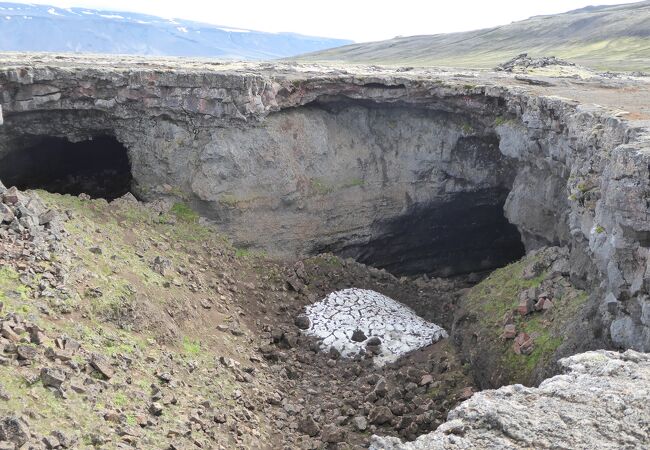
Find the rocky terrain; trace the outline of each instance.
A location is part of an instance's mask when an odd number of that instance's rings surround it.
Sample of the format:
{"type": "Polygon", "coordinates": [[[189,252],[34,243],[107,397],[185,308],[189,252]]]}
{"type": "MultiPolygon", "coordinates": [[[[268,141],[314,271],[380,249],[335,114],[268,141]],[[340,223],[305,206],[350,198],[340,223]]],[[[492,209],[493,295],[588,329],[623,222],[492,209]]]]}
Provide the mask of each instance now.
{"type": "MultiPolygon", "coordinates": [[[[644,382],[631,401],[619,375],[644,380],[648,358],[638,353],[592,353],[561,359],[590,349],[650,349],[647,273],[648,117],[648,80],[639,76],[574,72],[580,68],[522,59],[515,70],[491,73],[282,64],[212,63],[205,61],[88,59],[49,55],[3,55],[1,62],[0,180],[0,296],[2,304],[0,442],[7,448],[367,448],[373,434],[413,440],[442,426],[430,440],[450,439],[469,449],[477,439],[522,448],[537,438],[537,427],[522,435],[513,432],[518,404],[534,402],[546,385],[561,397],[558,380],[580,376],[582,362],[612,395],[593,397],[607,402],[599,419],[630,427],[610,406],[629,403],[636,424],[648,423],[634,400],[648,397],[644,382]],[[486,431],[493,402],[503,407],[507,441],[486,431]],[[574,369],[535,388],[510,387],[475,395],[477,390],[518,382],[530,387],[557,373],[561,365],[574,369]],[[573,71],[569,77],[549,76],[558,66],[573,71]]],[[[565,435],[548,435],[548,447],[559,446],[565,435]]],[[[371,445],[403,445],[396,440],[376,438],[371,445]]],[[[619,443],[632,446],[646,438],[641,433],[619,443]]],[[[532,411],[530,421],[545,426],[532,411]]]]}
{"type": "MultiPolygon", "coordinates": [[[[113,144],[103,149],[117,159],[126,152],[130,161],[133,193],[140,199],[172,198],[184,202],[217,225],[241,247],[262,250],[279,257],[303,256],[328,251],[398,273],[431,273],[445,276],[497,268],[542,245],[555,245],[569,248],[570,279],[577,287],[593,293],[588,305],[603,321],[592,332],[610,335],[615,345],[643,350],[649,348],[645,278],[647,221],[645,195],[648,190],[646,110],[636,103],[647,91],[647,79],[591,75],[583,81],[537,76],[441,73],[421,71],[395,72],[369,68],[358,70],[285,65],[211,65],[198,61],[175,67],[173,61],[153,60],[135,70],[127,59],[117,65],[111,61],[31,56],[26,60],[7,55],[2,73],[4,124],[1,130],[0,155],[4,160],[20,149],[27,155],[59,138],[74,143],[109,136],[113,144]],[[546,80],[551,86],[530,85],[530,79],[546,80]],[[582,103],[560,95],[575,95],[582,103]]],[[[30,176],[14,176],[5,164],[0,175],[8,183],[29,188],[30,176]]],[[[78,157],[80,174],[87,173],[83,158],[78,157]]]]}
{"type": "Polygon", "coordinates": [[[422,307],[434,303],[449,310],[448,295],[466,285],[448,282],[417,284],[328,254],[286,266],[233,247],[210,227],[200,225],[194,212],[168,203],[141,205],[130,195],[108,204],[103,200],[38,193],[26,193],[2,187],[2,270],[0,274],[0,299],[2,303],[0,371],[1,402],[0,443],[8,448],[320,448],[344,443],[352,449],[367,446],[371,432],[395,433],[410,439],[439,425],[450,406],[472,394],[472,380],[446,341],[431,346],[384,367],[376,367],[370,354],[345,361],[336,351],[322,351],[319,341],[302,335],[298,320],[305,305],[333,290],[356,285],[376,289],[422,307]],[[300,267],[301,292],[296,292],[296,267],[300,267]]]}

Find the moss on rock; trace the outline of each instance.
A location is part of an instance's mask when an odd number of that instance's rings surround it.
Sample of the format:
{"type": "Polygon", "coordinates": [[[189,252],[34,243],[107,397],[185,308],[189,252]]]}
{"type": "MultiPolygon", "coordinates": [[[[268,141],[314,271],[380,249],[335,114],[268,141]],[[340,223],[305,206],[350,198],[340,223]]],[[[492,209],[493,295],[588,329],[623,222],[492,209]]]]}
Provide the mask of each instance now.
{"type": "Polygon", "coordinates": [[[472,364],[476,381],[483,387],[494,387],[511,383],[534,384],[538,372],[554,363],[557,351],[566,338],[568,329],[587,299],[586,292],[574,288],[554,263],[564,258],[555,247],[537,252],[494,272],[467,292],[461,301],[459,314],[457,314],[453,333],[455,341],[460,344],[464,358],[472,364]],[[541,311],[534,311],[524,316],[517,312],[521,293],[531,289],[540,293],[545,292],[552,297],[552,308],[541,311]],[[516,353],[513,348],[513,340],[504,338],[504,327],[506,323],[514,324],[517,334],[524,333],[531,337],[534,343],[532,352],[526,355],[516,353]]]}

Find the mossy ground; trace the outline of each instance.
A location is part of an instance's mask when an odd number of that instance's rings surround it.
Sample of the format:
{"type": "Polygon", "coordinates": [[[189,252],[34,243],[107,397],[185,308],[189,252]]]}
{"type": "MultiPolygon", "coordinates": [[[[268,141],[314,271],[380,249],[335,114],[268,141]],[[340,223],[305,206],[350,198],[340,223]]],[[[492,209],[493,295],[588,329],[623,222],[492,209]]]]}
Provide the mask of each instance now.
{"type": "MultiPolygon", "coordinates": [[[[69,234],[66,243],[70,256],[67,286],[70,292],[68,298],[39,298],[33,295],[33,285],[24,285],[16,271],[8,267],[0,267],[0,301],[5,312],[15,312],[42,327],[48,337],[65,335],[78,341],[85,351],[104,355],[121,366],[106,388],[90,396],[69,389],[65,400],[37,381],[31,385],[25,380],[38,379],[39,367],[0,366],[0,383],[11,399],[0,403],[0,410],[31,416],[29,428],[44,436],[57,429],[78,439],[78,449],[96,446],[93,435],[111,436],[112,420],[127,428],[144,448],[165,448],[171,439],[161,430],[175,430],[200,401],[228,411],[238,406],[232,395],[238,386],[232,372],[214,365],[218,356],[245,358],[240,349],[242,338],[215,331],[214,325],[233,319],[232,294],[225,289],[216,291],[220,264],[229,270],[240,267],[243,280],[261,256],[252,252],[243,259],[231,244],[211,228],[198,224],[198,215],[185,204],[176,203],[167,214],[159,214],[139,204],[119,203],[108,204],[105,200],[81,200],[77,197],[38,192],[45,204],[71,217],[64,225],[69,234]],[[149,416],[147,409],[154,384],[159,384],[155,374],[166,365],[173,372],[184,372],[183,382],[190,386],[201,386],[193,395],[178,395],[177,400],[166,407],[156,427],[139,427],[149,416]],[[174,269],[170,275],[164,276],[152,269],[151,261],[159,254],[169,259],[174,269]],[[210,267],[210,253],[205,249],[212,249],[220,258],[209,277],[205,268],[210,267]],[[198,303],[209,297],[215,306],[210,310],[201,309],[198,303]],[[106,420],[106,412],[116,413],[117,419],[106,420]]],[[[75,355],[74,362],[85,366],[84,357],[75,355]]],[[[106,444],[111,448],[119,442],[119,436],[106,444]]],[[[230,442],[229,433],[224,429],[223,443],[230,442]]]]}
{"type": "Polygon", "coordinates": [[[512,348],[513,341],[502,338],[504,327],[504,317],[519,306],[519,294],[527,288],[539,288],[550,275],[548,270],[533,278],[525,279],[523,273],[525,268],[541,258],[538,254],[526,258],[495,271],[485,279],[470,290],[463,301],[463,309],[474,313],[477,321],[470,327],[472,333],[477,333],[478,337],[477,352],[489,351],[491,358],[495,358],[494,364],[503,374],[500,383],[523,383],[530,384],[537,369],[550,362],[555,352],[565,339],[566,331],[587,299],[587,293],[569,286],[562,290],[561,295],[554,296],[552,309],[522,316],[517,313],[512,314],[518,332],[524,332],[533,337],[535,344],[533,352],[528,355],[517,355],[512,348]]]}

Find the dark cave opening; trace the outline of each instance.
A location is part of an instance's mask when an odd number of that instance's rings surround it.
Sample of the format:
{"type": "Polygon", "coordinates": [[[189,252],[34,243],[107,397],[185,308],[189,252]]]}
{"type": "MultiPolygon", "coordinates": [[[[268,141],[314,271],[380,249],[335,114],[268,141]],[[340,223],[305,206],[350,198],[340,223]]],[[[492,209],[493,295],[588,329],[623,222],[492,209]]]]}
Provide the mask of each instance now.
{"type": "Polygon", "coordinates": [[[110,201],[131,191],[132,180],[131,167],[126,147],[113,136],[102,135],[78,142],[72,142],[65,138],[42,136],[29,139],[28,144],[14,149],[0,160],[0,179],[6,186],[15,186],[22,190],[27,189],[41,189],[55,193],[77,195],[84,193],[94,198],[103,198],[110,201]]]}
{"type": "Polygon", "coordinates": [[[508,189],[487,189],[483,191],[458,193],[443,201],[425,205],[414,206],[404,215],[376,224],[373,236],[367,243],[345,247],[335,252],[341,256],[351,257],[362,263],[387,270],[396,275],[407,275],[428,274],[440,277],[445,277],[476,272],[487,272],[506,265],[523,257],[525,252],[520,233],[505,217],[503,207],[508,193],[508,189]]]}

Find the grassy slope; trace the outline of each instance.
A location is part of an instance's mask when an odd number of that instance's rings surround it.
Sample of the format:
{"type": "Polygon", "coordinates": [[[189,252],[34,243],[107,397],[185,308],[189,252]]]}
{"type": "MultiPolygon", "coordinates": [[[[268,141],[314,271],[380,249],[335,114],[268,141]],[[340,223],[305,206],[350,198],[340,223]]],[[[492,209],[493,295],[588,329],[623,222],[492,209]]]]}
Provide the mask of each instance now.
{"type": "Polygon", "coordinates": [[[350,45],[305,55],[297,59],[305,61],[331,61],[351,63],[367,63],[392,65],[445,66],[481,68],[490,68],[520,53],[528,52],[532,56],[542,56],[555,55],[600,70],[650,70],[650,0],[632,4],[584,9],[552,16],[540,16],[494,28],[461,33],[405,37],[370,43],[350,45]]]}
{"type": "Polygon", "coordinates": [[[518,332],[526,332],[535,339],[535,350],[529,355],[517,355],[512,349],[513,340],[506,340],[501,337],[504,329],[504,317],[508,312],[516,309],[519,303],[519,293],[531,287],[538,288],[547,284],[550,274],[548,270],[531,279],[524,278],[523,271],[528,265],[533,264],[540,259],[540,255],[533,255],[497,270],[470,290],[462,305],[465,310],[475,312],[477,320],[465,331],[467,335],[475,335],[479,342],[470,348],[475,358],[486,358],[497,368],[493,372],[501,372],[500,384],[516,382],[528,384],[533,383],[535,371],[550,362],[554,353],[564,341],[568,329],[587,299],[586,292],[573,288],[565,279],[558,283],[564,286],[553,298],[554,306],[551,310],[533,313],[524,317],[514,314],[514,322],[518,332]]]}
{"type": "MultiPolygon", "coordinates": [[[[196,214],[183,204],[175,204],[169,215],[160,216],[139,205],[113,206],[102,200],[82,201],[75,197],[38,192],[47,205],[61,211],[69,211],[71,216],[65,227],[72,234],[66,241],[73,251],[68,284],[73,290],[71,298],[34,298],[34,287],[23,284],[17,273],[9,267],[0,267],[0,300],[2,313],[15,312],[39,325],[48,337],[46,346],[53,346],[52,339],[65,335],[77,340],[84,350],[101,354],[122,366],[99,393],[82,394],[69,390],[65,399],[54,394],[39,381],[32,383],[25,381],[29,376],[37,374],[44,361],[18,369],[11,365],[0,365],[0,386],[11,398],[0,402],[0,415],[39,412],[29,420],[31,430],[46,436],[56,429],[77,440],[74,448],[92,448],[97,435],[114,439],[105,448],[110,448],[134,435],[142,448],[167,448],[174,432],[202,401],[228,412],[235,411],[236,403],[232,396],[238,385],[233,374],[225,370],[215,369],[215,356],[225,355],[248,360],[241,350],[244,339],[214,331],[214,323],[230,323],[234,309],[231,300],[200,287],[218,282],[214,280],[198,282],[198,292],[190,288],[195,282],[175,272],[167,278],[152,270],[149,263],[156,255],[163,254],[177,267],[193,268],[200,274],[206,245],[219,249],[224,256],[211,262],[225,268],[236,267],[243,272],[249,270],[245,258],[234,257],[236,249],[210,229],[199,225],[196,214]],[[156,426],[142,426],[150,416],[147,410],[152,385],[157,383],[157,371],[173,371],[192,389],[184,389],[177,394],[177,402],[166,407],[156,426]],[[197,307],[198,298],[216,298],[210,312],[197,307]],[[88,251],[94,245],[103,249],[99,255],[88,251]],[[128,431],[123,436],[115,434],[115,427],[128,431]],[[108,412],[116,415],[115,419],[105,419],[108,412]],[[90,295],[92,290],[99,291],[101,295],[90,295]],[[173,311],[173,319],[164,311],[173,311]]],[[[217,429],[218,439],[231,449],[235,444],[224,427],[223,434],[217,429]]],[[[205,448],[215,444],[200,433],[193,433],[205,448]]],[[[82,367],[86,365],[85,359],[77,354],[72,359],[82,367]]],[[[257,447],[257,438],[253,435],[245,446],[257,447]]],[[[259,424],[259,431],[264,432],[265,424],[259,424]]]]}

